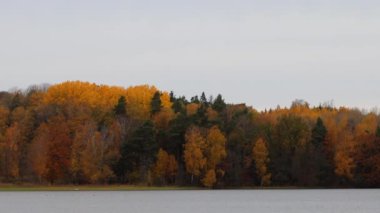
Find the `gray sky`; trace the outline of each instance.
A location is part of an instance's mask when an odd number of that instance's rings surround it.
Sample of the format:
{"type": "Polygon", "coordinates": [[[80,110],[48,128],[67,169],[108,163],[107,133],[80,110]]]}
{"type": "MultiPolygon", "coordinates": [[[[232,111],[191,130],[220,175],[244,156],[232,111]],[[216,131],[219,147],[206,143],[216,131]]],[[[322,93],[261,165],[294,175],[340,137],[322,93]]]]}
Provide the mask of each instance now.
{"type": "Polygon", "coordinates": [[[305,99],[313,105],[333,99],[336,105],[355,106],[368,109],[380,105],[380,1],[376,0],[230,0],[149,0],[103,0],[0,0],[0,90],[7,90],[13,87],[25,88],[31,84],[54,83],[70,80],[80,80],[112,85],[127,86],[139,84],[152,84],[163,90],[172,90],[177,94],[189,97],[204,91],[208,94],[222,93],[227,101],[235,103],[245,102],[259,109],[278,105],[287,106],[295,99],[305,99]]]}

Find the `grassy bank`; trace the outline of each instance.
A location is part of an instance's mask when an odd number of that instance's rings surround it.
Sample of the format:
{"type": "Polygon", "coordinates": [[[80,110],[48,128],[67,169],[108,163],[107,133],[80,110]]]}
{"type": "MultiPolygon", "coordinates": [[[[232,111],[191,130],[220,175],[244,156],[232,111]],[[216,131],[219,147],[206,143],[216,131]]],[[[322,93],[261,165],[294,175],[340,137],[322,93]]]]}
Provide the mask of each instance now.
{"type": "Polygon", "coordinates": [[[0,185],[0,192],[9,191],[141,191],[176,190],[191,190],[202,189],[197,187],[190,187],[168,186],[157,187],[155,186],[145,186],[123,185],[80,185],[82,186],[68,185],[51,186],[45,185],[0,185]]]}

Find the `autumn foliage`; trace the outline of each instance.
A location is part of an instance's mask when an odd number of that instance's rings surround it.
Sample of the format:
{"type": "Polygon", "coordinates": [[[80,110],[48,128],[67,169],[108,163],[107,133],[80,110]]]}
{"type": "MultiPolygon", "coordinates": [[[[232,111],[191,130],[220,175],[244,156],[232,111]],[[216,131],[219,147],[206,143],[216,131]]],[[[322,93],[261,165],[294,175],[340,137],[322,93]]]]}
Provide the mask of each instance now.
{"type": "Polygon", "coordinates": [[[342,107],[338,108],[328,104],[312,107],[307,102],[300,100],[294,101],[290,108],[280,108],[258,111],[243,104],[226,104],[222,96],[206,97],[205,93],[189,98],[158,90],[155,86],[143,85],[124,88],[77,81],[73,81],[47,86],[33,86],[24,91],[0,92],[0,183],[74,184],[111,184],[184,185],[201,186],[212,188],[251,186],[302,186],[325,187],[380,187],[380,141],[379,114],[375,112],[368,112],[342,107]]]}

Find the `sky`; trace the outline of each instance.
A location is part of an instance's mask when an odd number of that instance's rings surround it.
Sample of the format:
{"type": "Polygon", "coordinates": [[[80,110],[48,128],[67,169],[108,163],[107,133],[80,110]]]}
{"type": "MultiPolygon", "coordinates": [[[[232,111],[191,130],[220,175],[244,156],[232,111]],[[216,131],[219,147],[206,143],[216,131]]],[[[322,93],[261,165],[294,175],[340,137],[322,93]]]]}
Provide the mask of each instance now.
{"type": "Polygon", "coordinates": [[[314,105],[333,100],[335,105],[369,109],[380,105],[380,1],[376,0],[189,0],[102,0],[0,0],[0,90],[8,90],[16,87],[24,89],[33,84],[48,83],[52,84],[70,80],[79,80],[127,87],[132,85],[151,84],[162,90],[171,91],[189,98],[204,91],[208,95],[222,94],[228,103],[246,103],[258,109],[272,108],[278,106],[289,106],[294,99],[303,99],[314,105]]]}

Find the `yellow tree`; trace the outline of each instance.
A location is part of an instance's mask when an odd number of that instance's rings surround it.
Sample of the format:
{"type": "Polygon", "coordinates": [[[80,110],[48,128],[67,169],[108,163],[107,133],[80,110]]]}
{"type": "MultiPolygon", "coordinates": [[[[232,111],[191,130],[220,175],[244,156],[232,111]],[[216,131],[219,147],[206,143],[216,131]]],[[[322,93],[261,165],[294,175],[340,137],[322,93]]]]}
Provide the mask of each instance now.
{"type": "Polygon", "coordinates": [[[335,173],[340,177],[341,177],[346,180],[352,180],[353,178],[353,174],[355,166],[356,166],[353,157],[352,157],[355,146],[353,139],[353,137],[350,132],[345,132],[343,136],[341,137],[342,141],[338,144],[337,149],[335,153],[334,159],[335,163],[335,173]]]}
{"type": "Polygon", "coordinates": [[[218,164],[225,158],[227,154],[226,151],[226,138],[217,126],[213,126],[208,132],[208,133],[206,141],[207,145],[206,144],[206,149],[207,165],[208,169],[215,169],[218,164]]]}
{"type": "Polygon", "coordinates": [[[335,172],[338,176],[346,178],[350,180],[354,179],[353,178],[353,170],[355,166],[353,159],[349,156],[348,156],[346,152],[340,150],[336,152],[334,160],[336,165],[335,172]]]}
{"type": "Polygon", "coordinates": [[[355,130],[355,135],[358,136],[364,135],[367,134],[367,135],[370,134],[374,135],[376,131],[378,124],[377,114],[371,113],[367,115],[356,125],[355,130]]]}
{"type": "Polygon", "coordinates": [[[209,188],[213,187],[217,180],[215,170],[213,169],[209,169],[211,170],[208,170],[205,176],[202,180],[203,185],[209,188]]]}
{"type": "MultiPolygon", "coordinates": [[[[151,110],[151,101],[154,95],[158,90],[153,86],[145,85],[139,85],[141,86],[136,86],[130,87],[126,89],[126,96],[125,94],[127,105],[127,110],[130,115],[134,118],[136,119],[143,120],[149,119],[151,110]]],[[[163,109],[167,109],[171,107],[170,97],[169,97],[168,93],[165,92],[160,96],[163,109]]]]}
{"type": "Polygon", "coordinates": [[[113,172],[109,166],[106,162],[106,143],[103,137],[100,132],[95,132],[92,138],[87,142],[86,147],[82,154],[82,158],[83,170],[85,177],[92,183],[99,183],[107,181],[110,178],[114,176],[113,172]]]}
{"type": "Polygon", "coordinates": [[[169,156],[167,152],[162,149],[159,149],[159,151],[157,155],[157,159],[156,163],[154,167],[154,175],[158,178],[160,178],[164,183],[166,172],[166,167],[168,163],[169,156]]]}
{"type": "Polygon", "coordinates": [[[156,128],[160,130],[167,130],[169,126],[170,121],[174,118],[175,115],[172,109],[170,108],[162,108],[161,111],[154,115],[153,118],[152,118],[156,128]]]}
{"type": "Polygon", "coordinates": [[[117,102],[120,96],[124,95],[127,91],[121,87],[111,87],[103,85],[97,85],[93,83],[76,81],[69,81],[63,83],[52,85],[48,90],[44,97],[43,102],[46,104],[53,104],[62,106],[73,105],[73,106],[86,105],[94,109],[101,109],[110,110],[117,102]]]}
{"type": "Polygon", "coordinates": [[[203,184],[208,187],[212,187],[217,181],[216,173],[215,171],[217,170],[218,175],[223,176],[225,172],[221,169],[217,169],[217,167],[227,155],[226,150],[226,138],[217,126],[213,126],[208,132],[206,140],[206,145],[205,154],[207,161],[207,171],[205,176],[202,180],[203,184]]]}
{"type": "Polygon", "coordinates": [[[200,175],[206,164],[206,158],[205,158],[203,153],[205,148],[205,140],[201,134],[199,128],[195,127],[190,127],[187,131],[185,137],[186,142],[184,146],[184,158],[186,169],[186,170],[190,175],[191,173],[191,182],[193,182],[194,176],[196,177],[200,176],[200,175]]]}
{"type": "Polygon", "coordinates": [[[84,170],[83,165],[83,154],[87,146],[90,142],[94,135],[96,131],[97,127],[95,123],[93,122],[86,122],[84,123],[76,126],[75,136],[73,142],[71,154],[71,173],[74,181],[77,182],[82,178],[84,172],[82,171],[84,170]]]}
{"type": "Polygon", "coordinates": [[[254,146],[252,151],[253,155],[253,160],[255,161],[256,171],[261,181],[261,186],[266,186],[270,185],[271,181],[271,173],[268,172],[268,164],[270,160],[269,161],[268,150],[266,144],[264,140],[260,138],[261,139],[258,139],[254,146]]]}
{"type": "Polygon", "coordinates": [[[196,114],[196,113],[199,108],[199,104],[193,103],[189,103],[191,104],[187,104],[186,107],[187,116],[191,116],[195,114],[196,114]]]}
{"type": "Polygon", "coordinates": [[[167,152],[162,149],[160,149],[157,156],[157,160],[155,165],[153,171],[155,177],[160,179],[162,183],[166,184],[166,179],[171,179],[176,176],[177,172],[177,163],[173,155],[169,155],[167,152]]]}
{"type": "Polygon", "coordinates": [[[120,133],[117,125],[112,125],[108,130],[104,130],[100,132],[96,131],[92,134],[87,142],[83,151],[81,155],[81,162],[84,174],[87,179],[92,183],[105,183],[115,176],[115,175],[111,167],[119,160],[120,156],[119,150],[120,144],[120,133]]]}

